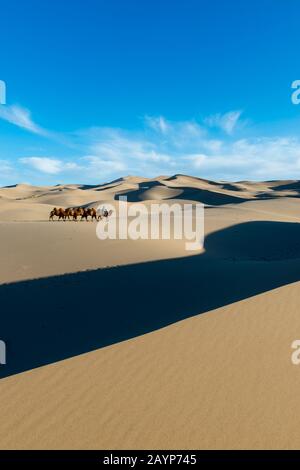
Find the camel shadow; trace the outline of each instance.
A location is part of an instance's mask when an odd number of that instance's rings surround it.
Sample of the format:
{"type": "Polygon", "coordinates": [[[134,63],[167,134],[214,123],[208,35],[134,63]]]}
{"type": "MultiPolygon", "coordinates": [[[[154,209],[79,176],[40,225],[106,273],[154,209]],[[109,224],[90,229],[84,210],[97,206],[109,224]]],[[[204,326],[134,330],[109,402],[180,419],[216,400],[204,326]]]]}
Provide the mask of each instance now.
{"type": "Polygon", "coordinates": [[[7,349],[7,365],[0,365],[0,378],[5,377],[91,351],[153,331],[179,321],[299,280],[300,274],[300,224],[275,222],[247,222],[213,233],[206,237],[205,253],[177,259],[163,260],[26,281],[0,286],[1,305],[0,328],[0,339],[5,341],[7,349]]]}

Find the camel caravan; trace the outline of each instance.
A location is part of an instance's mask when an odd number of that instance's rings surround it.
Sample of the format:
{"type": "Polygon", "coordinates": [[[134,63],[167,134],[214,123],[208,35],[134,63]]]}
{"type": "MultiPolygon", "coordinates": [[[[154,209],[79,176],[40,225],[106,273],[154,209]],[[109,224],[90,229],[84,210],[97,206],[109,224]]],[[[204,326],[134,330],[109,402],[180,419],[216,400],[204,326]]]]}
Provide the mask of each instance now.
{"type": "Polygon", "coordinates": [[[76,221],[80,219],[81,221],[85,219],[87,222],[89,217],[93,220],[98,221],[104,219],[108,219],[108,217],[112,215],[112,210],[108,211],[103,207],[97,214],[97,210],[94,208],[84,208],[80,207],[76,208],[68,208],[64,209],[54,207],[56,208],[52,209],[49,215],[49,221],[54,221],[56,216],[58,219],[63,221],[70,220],[76,221]]]}

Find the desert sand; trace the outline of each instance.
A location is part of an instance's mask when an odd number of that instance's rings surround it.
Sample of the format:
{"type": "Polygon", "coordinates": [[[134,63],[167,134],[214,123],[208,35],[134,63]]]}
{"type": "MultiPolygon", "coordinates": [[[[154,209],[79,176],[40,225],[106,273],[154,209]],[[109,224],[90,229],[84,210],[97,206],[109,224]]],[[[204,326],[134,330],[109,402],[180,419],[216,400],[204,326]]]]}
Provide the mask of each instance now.
{"type": "Polygon", "coordinates": [[[300,181],[238,182],[216,182],[183,175],[152,178],[125,177],[104,185],[60,185],[53,187],[36,187],[25,184],[0,189],[0,279],[1,313],[0,338],[7,343],[7,365],[0,365],[0,394],[1,398],[0,449],[294,449],[300,447],[298,424],[300,417],[300,367],[291,363],[291,343],[300,336],[299,292],[300,286],[300,181]],[[109,202],[116,205],[119,195],[127,195],[129,203],[159,201],[171,202],[199,201],[205,204],[205,246],[200,252],[186,252],[183,240],[98,240],[95,234],[96,222],[48,222],[49,211],[54,207],[84,206],[95,207],[109,202]]]}

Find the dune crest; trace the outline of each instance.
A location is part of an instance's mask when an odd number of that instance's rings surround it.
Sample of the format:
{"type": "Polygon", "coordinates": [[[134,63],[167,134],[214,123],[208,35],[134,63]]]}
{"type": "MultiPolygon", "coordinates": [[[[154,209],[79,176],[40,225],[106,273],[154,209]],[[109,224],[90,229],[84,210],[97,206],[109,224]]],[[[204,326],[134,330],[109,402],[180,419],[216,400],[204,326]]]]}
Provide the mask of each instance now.
{"type": "Polygon", "coordinates": [[[0,220],[28,220],[47,219],[50,206],[65,207],[98,205],[104,202],[117,200],[121,196],[126,196],[129,202],[138,202],[156,200],[167,200],[171,199],[199,201],[209,206],[232,204],[241,204],[248,201],[264,201],[285,198],[300,198],[300,182],[295,180],[288,181],[242,182],[235,182],[211,181],[186,175],[175,175],[173,176],[161,176],[154,178],[146,178],[134,176],[127,176],[104,184],[94,185],[72,184],[61,184],[54,186],[33,186],[25,183],[7,187],[0,188],[0,220]]]}

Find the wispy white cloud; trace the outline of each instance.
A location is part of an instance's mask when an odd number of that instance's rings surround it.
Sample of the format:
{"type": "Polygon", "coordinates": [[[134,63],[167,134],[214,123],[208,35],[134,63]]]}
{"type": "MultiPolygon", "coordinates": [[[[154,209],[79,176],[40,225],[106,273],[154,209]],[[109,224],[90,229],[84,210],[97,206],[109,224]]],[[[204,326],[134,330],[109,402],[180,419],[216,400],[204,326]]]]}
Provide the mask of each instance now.
{"type": "Polygon", "coordinates": [[[231,111],[224,114],[220,114],[220,113],[213,115],[207,117],[204,121],[207,126],[211,127],[215,127],[220,129],[223,130],[226,134],[230,135],[233,133],[236,128],[240,118],[242,111],[238,110],[239,111],[231,111]]]}
{"type": "MultiPolygon", "coordinates": [[[[63,174],[67,175],[74,174],[76,177],[80,175],[82,177],[90,177],[92,174],[94,177],[112,174],[115,172],[126,171],[126,166],[121,161],[104,159],[98,156],[87,155],[89,156],[79,157],[71,161],[67,161],[63,159],[50,158],[46,157],[30,157],[20,158],[19,162],[32,170],[49,175],[54,175],[63,174]]],[[[1,169],[1,161],[0,163],[0,171],[1,169]]]]}
{"type": "Polygon", "coordinates": [[[20,162],[27,165],[33,169],[50,175],[54,175],[60,173],[64,171],[68,171],[81,170],[78,164],[74,162],[70,162],[53,158],[41,157],[27,157],[25,158],[20,158],[20,162]]]}
{"type": "Polygon", "coordinates": [[[29,157],[25,158],[21,158],[20,161],[22,163],[29,166],[34,169],[47,174],[56,174],[61,172],[63,168],[63,163],[61,160],[49,158],[37,157],[29,157]]]}
{"type": "Polygon", "coordinates": [[[0,157],[0,186],[8,185],[9,184],[13,184],[16,182],[16,178],[20,178],[20,175],[17,170],[14,164],[10,161],[6,159],[1,159],[0,157]]]}
{"type": "Polygon", "coordinates": [[[118,172],[122,172],[126,171],[126,164],[121,161],[115,160],[107,160],[102,158],[98,156],[86,156],[81,159],[81,161],[84,165],[85,171],[88,173],[92,172],[94,175],[97,174],[100,176],[104,175],[106,176],[118,172]]]}
{"type": "Polygon", "coordinates": [[[153,129],[154,130],[163,134],[167,134],[170,129],[170,127],[168,121],[162,116],[156,117],[150,116],[146,116],[145,118],[145,122],[148,127],[153,129]]]}
{"type": "Polygon", "coordinates": [[[21,107],[17,105],[7,105],[3,106],[0,106],[0,119],[2,119],[21,128],[36,134],[41,135],[47,135],[48,131],[44,129],[35,123],[32,119],[30,111],[28,109],[21,107]]]}
{"type": "Polygon", "coordinates": [[[296,137],[275,137],[241,138],[241,132],[235,133],[241,113],[233,111],[207,119],[207,128],[193,120],[172,122],[163,117],[146,117],[143,128],[137,131],[112,128],[92,128],[77,133],[74,137],[74,146],[77,156],[66,158],[43,156],[28,156],[19,160],[21,165],[37,175],[42,174],[52,177],[59,174],[60,180],[64,179],[97,182],[127,174],[139,174],[153,176],[159,174],[188,173],[211,179],[251,179],[300,178],[300,140],[296,137]],[[213,128],[217,124],[224,131],[224,135],[215,132],[213,128]],[[234,137],[238,134],[239,138],[234,137]]]}
{"type": "Polygon", "coordinates": [[[103,128],[95,129],[88,131],[82,136],[83,140],[87,142],[87,149],[90,155],[85,158],[93,158],[94,161],[106,162],[106,166],[112,168],[121,168],[125,171],[135,171],[145,163],[167,163],[171,161],[171,156],[164,148],[163,142],[166,142],[162,136],[158,138],[150,135],[145,132],[131,132],[119,129],[103,128]],[[157,144],[161,139],[162,145],[157,144]]]}
{"type": "Polygon", "coordinates": [[[262,138],[243,139],[230,142],[224,143],[218,152],[189,155],[186,158],[199,173],[207,175],[212,178],[235,179],[287,179],[300,178],[300,140],[294,137],[288,138],[275,137],[271,138],[262,137],[262,138]]]}
{"type": "Polygon", "coordinates": [[[3,159],[0,159],[0,171],[1,175],[11,173],[13,171],[13,167],[11,163],[7,160],[3,159]]]}

